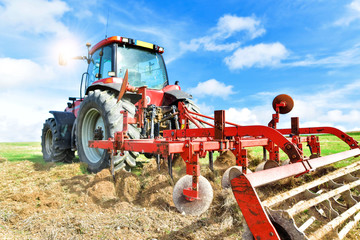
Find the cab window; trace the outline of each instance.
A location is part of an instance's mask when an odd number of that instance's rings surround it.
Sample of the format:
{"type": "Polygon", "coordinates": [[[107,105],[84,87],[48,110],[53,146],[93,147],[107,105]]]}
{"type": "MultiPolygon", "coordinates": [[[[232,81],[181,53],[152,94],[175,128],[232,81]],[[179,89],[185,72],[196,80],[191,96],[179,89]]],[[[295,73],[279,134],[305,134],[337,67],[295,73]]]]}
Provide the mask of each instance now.
{"type": "Polygon", "coordinates": [[[127,69],[128,71],[129,85],[136,87],[146,86],[151,89],[162,89],[167,83],[167,76],[164,62],[162,56],[158,53],[144,50],[144,49],[122,46],[117,47],[117,76],[123,77],[127,69]]]}
{"type": "Polygon", "coordinates": [[[112,63],[113,59],[112,52],[112,46],[106,46],[101,49],[99,49],[93,53],[91,61],[88,67],[88,77],[86,83],[86,88],[88,87],[97,80],[110,77],[108,73],[112,71],[112,63]]]}

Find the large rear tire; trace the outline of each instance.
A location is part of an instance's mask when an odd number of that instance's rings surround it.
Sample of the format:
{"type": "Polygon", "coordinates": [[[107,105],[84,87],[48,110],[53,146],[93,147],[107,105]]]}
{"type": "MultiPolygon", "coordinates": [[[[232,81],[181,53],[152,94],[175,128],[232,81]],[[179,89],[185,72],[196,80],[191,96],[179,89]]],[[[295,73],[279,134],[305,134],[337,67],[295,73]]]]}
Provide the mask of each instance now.
{"type": "Polygon", "coordinates": [[[41,140],[41,144],[42,148],[43,158],[45,162],[72,162],[72,161],[74,157],[74,152],[69,149],[61,149],[60,146],[61,133],[60,129],[58,129],[56,122],[54,118],[50,118],[45,121],[45,122],[43,126],[41,140]]]}
{"type": "MultiPolygon", "coordinates": [[[[110,155],[106,150],[93,148],[88,148],[88,140],[104,140],[114,136],[114,132],[122,131],[123,127],[123,116],[120,112],[125,109],[128,112],[130,117],[134,117],[136,108],[133,104],[126,100],[122,100],[118,102],[114,92],[108,91],[94,90],[96,91],[90,91],[88,95],[81,104],[77,120],[76,135],[77,139],[76,143],[79,157],[81,161],[88,164],[88,170],[92,172],[98,172],[110,166],[110,155]]],[[[117,155],[114,160],[116,170],[124,168],[130,168],[136,166],[136,162],[135,160],[139,153],[129,152],[125,152],[123,156],[117,155]]],[[[136,125],[129,125],[128,134],[131,139],[140,139],[140,132],[136,127],[136,125]]]]}
{"type": "MultiPolygon", "coordinates": [[[[187,109],[191,111],[196,113],[200,113],[200,109],[192,100],[188,99],[187,99],[183,101],[187,109]]],[[[189,121],[189,127],[190,129],[194,129],[194,128],[196,129],[197,127],[193,122],[189,121]]],[[[207,127],[206,126],[205,124],[199,121],[196,121],[199,126],[203,128],[207,127]]],[[[199,116],[198,118],[200,118],[199,116]]]]}

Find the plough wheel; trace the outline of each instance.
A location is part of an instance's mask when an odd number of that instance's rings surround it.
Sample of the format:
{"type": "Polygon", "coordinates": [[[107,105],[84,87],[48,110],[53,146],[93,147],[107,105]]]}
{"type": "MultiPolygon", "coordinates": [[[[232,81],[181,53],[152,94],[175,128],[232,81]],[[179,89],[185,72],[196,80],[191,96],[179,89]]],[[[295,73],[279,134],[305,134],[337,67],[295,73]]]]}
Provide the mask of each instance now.
{"type": "MultiPolygon", "coordinates": [[[[223,189],[226,189],[231,187],[229,176],[230,170],[234,168],[238,169],[241,173],[242,171],[242,167],[240,166],[233,166],[229,168],[224,172],[221,182],[221,184],[223,189]]],[[[249,169],[247,169],[247,173],[251,173],[251,170],[249,169]]]]}
{"type": "Polygon", "coordinates": [[[174,187],[173,194],[173,201],[175,205],[179,212],[191,215],[200,215],[206,211],[210,206],[213,199],[213,191],[211,185],[207,179],[202,176],[199,177],[199,181],[198,185],[199,191],[199,199],[193,200],[195,201],[190,201],[186,199],[183,193],[183,189],[188,188],[192,186],[192,175],[185,175],[177,181],[174,187]]]}
{"type": "Polygon", "coordinates": [[[255,172],[268,169],[274,168],[279,166],[279,165],[276,161],[272,160],[267,160],[262,162],[256,167],[255,172]]]}
{"type": "Polygon", "coordinates": [[[276,111],[276,105],[282,103],[280,102],[285,102],[286,104],[286,106],[284,107],[280,107],[279,112],[280,114],[284,114],[289,113],[292,109],[294,105],[294,101],[293,100],[289,95],[285,94],[281,94],[277,96],[276,96],[273,101],[272,105],[274,110],[276,111]]]}

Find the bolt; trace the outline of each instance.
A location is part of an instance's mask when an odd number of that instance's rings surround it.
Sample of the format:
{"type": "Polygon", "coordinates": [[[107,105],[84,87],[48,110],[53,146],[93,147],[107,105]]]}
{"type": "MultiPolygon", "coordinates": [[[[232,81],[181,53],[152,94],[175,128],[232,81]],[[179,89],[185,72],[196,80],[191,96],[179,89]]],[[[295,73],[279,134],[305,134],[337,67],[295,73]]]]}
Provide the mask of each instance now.
{"type": "Polygon", "coordinates": [[[272,232],[270,232],[270,236],[274,236],[274,233],[272,232]]]}
{"type": "Polygon", "coordinates": [[[288,150],[291,149],[291,145],[287,145],[286,147],[288,150]]]}
{"type": "Polygon", "coordinates": [[[189,144],[184,144],[186,145],[184,146],[188,148],[189,146],[189,144]]]}
{"type": "Polygon", "coordinates": [[[292,158],[296,158],[296,157],[295,153],[293,156],[292,154],[292,158]]]}

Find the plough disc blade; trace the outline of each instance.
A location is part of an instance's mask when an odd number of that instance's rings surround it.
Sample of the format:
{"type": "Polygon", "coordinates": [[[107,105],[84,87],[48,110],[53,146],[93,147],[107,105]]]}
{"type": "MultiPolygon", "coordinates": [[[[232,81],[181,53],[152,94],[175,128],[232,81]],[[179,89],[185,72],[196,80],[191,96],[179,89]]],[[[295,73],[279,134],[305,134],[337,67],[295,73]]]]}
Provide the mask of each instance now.
{"type": "MultiPolygon", "coordinates": [[[[305,184],[293,189],[262,201],[261,206],[257,210],[262,209],[278,233],[280,239],[343,239],[352,228],[357,225],[360,219],[360,161],[353,164],[337,170],[311,182],[305,184]]],[[[238,192],[239,186],[250,179],[238,182],[240,178],[246,179],[246,174],[244,175],[236,169],[230,172],[231,185],[240,208],[245,207],[244,203],[242,206],[238,198],[248,197],[248,193],[237,196],[238,192]]],[[[254,236],[259,236],[256,231],[256,227],[250,225],[259,220],[255,215],[250,216],[251,220],[245,209],[241,209],[245,219],[249,227],[245,228],[244,239],[249,239],[254,236]]],[[[246,203],[251,212],[255,210],[250,208],[257,203],[246,203]]]]}
{"type": "Polygon", "coordinates": [[[192,176],[188,175],[181,177],[175,185],[173,192],[173,201],[175,205],[179,212],[186,214],[198,216],[205,212],[210,206],[213,199],[213,191],[211,185],[207,179],[202,176],[199,177],[199,198],[192,201],[190,201],[183,195],[183,190],[188,188],[192,186],[192,176]]]}

